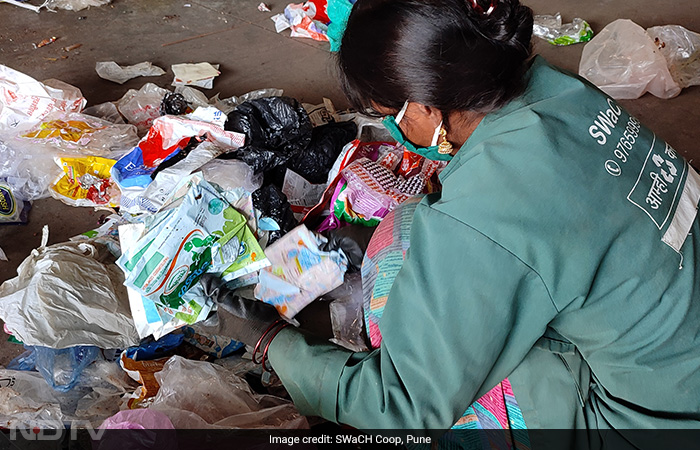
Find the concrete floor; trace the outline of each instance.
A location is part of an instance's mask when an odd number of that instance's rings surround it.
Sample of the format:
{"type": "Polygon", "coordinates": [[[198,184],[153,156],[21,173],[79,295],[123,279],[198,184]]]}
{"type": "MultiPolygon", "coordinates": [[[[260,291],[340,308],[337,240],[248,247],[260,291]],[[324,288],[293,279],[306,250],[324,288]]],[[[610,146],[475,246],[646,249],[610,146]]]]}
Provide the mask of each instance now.
{"type": "MultiPolygon", "coordinates": [[[[40,80],[56,78],[80,88],[90,105],[118,99],[130,88],[139,88],[147,81],[171,89],[172,73],[169,69],[172,64],[204,61],[221,64],[221,74],[206,95],[211,96],[218,92],[224,97],[241,94],[258,88],[273,87],[285,89],[285,94],[310,103],[320,103],[323,97],[329,97],[339,108],[347,105],[334,79],[332,57],[327,43],[289,37],[289,30],[277,35],[270,17],[283,9],[286,3],[279,0],[269,4],[272,13],[258,12],[257,7],[260,0],[116,0],[110,5],[76,12],[66,11],[36,13],[0,2],[0,62],[40,80]],[[138,78],[119,85],[99,78],[94,70],[95,62],[109,60],[126,66],[148,60],[169,71],[162,77],[138,78]],[[36,49],[31,45],[51,36],[59,38],[53,44],[36,49]],[[67,52],[62,48],[82,43],[80,48],[67,52]]],[[[618,1],[612,0],[567,1],[563,0],[522,0],[538,14],[553,14],[561,11],[565,22],[577,17],[585,18],[596,32],[617,18],[631,19],[645,28],[656,25],[677,24],[700,33],[700,13],[695,0],[680,0],[663,4],[655,0],[618,1]]],[[[52,199],[35,201],[28,225],[0,225],[0,246],[9,258],[9,262],[0,262],[0,282],[14,276],[18,265],[40,242],[42,225],[50,225],[50,243],[62,242],[74,235],[96,227],[102,212],[86,208],[72,208],[52,199]]],[[[684,90],[676,99],[663,100],[647,95],[639,99],[620,102],[629,110],[688,159],[700,161],[700,130],[697,111],[700,106],[700,86],[684,90]]],[[[557,48],[537,39],[535,50],[562,68],[577,71],[583,45],[557,48]]],[[[20,346],[5,343],[5,338],[0,336],[0,366],[22,350],[20,346]]]]}

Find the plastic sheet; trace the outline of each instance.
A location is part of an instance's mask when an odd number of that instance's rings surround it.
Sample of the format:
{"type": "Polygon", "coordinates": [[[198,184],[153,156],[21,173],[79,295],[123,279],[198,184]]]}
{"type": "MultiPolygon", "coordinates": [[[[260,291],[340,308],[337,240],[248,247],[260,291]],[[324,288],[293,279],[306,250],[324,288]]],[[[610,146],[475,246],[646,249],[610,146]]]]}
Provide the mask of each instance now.
{"type": "Polygon", "coordinates": [[[123,124],[125,123],[124,119],[119,112],[115,103],[113,102],[107,102],[87,107],[81,112],[86,115],[99,118],[111,123],[118,124],[123,124]]]}
{"type": "Polygon", "coordinates": [[[121,66],[113,61],[107,61],[105,62],[97,62],[95,68],[98,75],[102,78],[116,83],[121,84],[131,79],[141,76],[160,76],[166,73],[162,68],[155,66],[150,62],[142,62],[134,65],[126,66],[121,66]]]}
{"type": "Polygon", "coordinates": [[[0,287],[0,317],[15,336],[27,345],[45,346],[59,349],[81,345],[93,345],[103,348],[122,348],[133,345],[139,341],[129,309],[123,274],[114,263],[115,258],[104,245],[89,241],[68,242],[37,249],[19,265],[17,277],[5,281],[0,287]]]}
{"type": "Polygon", "coordinates": [[[198,169],[203,175],[206,180],[219,186],[225,190],[229,190],[238,188],[242,188],[248,192],[254,192],[262,186],[263,179],[262,174],[254,174],[252,168],[244,162],[237,160],[230,160],[214,159],[205,164],[198,169]]]}
{"type": "Polygon", "coordinates": [[[627,19],[618,19],[607,26],[584,47],[579,67],[579,74],[593,83],[606,93],[616,99],[632,99],[637,98],[648,92],[658,97],[666,99],[674,97],[680,93],[681,88],[674,80],[670,73],[665,59],[650,36],[642,27],[627,19]]]}
{"type": "Polygon", "coordinates": [[[274,396],[254,394],[244,380],[220,366],[205,362],[187,360],[175,355],[165,365],[162,371],[155,375],[161,388],[148,409],[160,411],[168,416],[176,429],[235,428],[281,428],[290,429],[309,428],[306,420],[289,401],[274,396]]]}
{"type": "Polygon", "coordinates": [[[256,173],[266,172],[278,166],[285,164],[292,156],[305,150],[311,141],[312,126],[307,113],[301,105],[294,99],[286,97],[266,97],[241,104],[229,114],[225,129],[246,134],[246,141],[245,146],[225,156],[229,158],[239,159],[250,165],[256,173]]]}
{"type": "Polygon", "coordinates": [[[665,58],[671,75],[676,83],[682,88],[696,85],[700,85],[700,34],[690,31],[683,27],[678,25],[668,25],[649,28],[646,31],[654,41],[658,50],[665,58]]]}
{"type": "Polygon", "coordinates": [[[266,254],[272,265],[261,270],[259,274],[259,283],[255,289],[255,297],[275,307],[280,315],[288,319],[293,319],[296,314],[315,299],[341,285],[347,268],[347,260],[344,254],[333,250],[327,252],[320,249],[327,239],[308,230],[304,225],[300,225],[266,248],[266,254]]]}
{"type": "Polygon", "coordinates": [[[53,111],[78,112],[84,107],[86,102],[79,89],[58,80],[48,80],[42,83],[20,72],[0,64],[0,130],[25,130],[34,126],[53,111]],[[14,99],[11,103],[6,99],[14,99]]]}

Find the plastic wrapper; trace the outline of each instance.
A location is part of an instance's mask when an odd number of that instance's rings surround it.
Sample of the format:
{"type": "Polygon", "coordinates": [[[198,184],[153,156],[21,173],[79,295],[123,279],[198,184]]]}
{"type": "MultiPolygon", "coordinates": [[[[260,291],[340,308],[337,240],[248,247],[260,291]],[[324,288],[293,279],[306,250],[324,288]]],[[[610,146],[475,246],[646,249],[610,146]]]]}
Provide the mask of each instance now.
{"type": "Polygon", "coordinates": [[[47,8],[52,9],[56,8],[61,9],[73,11],[79,11],[91,7],[97,7],[109,4],[112,0],[48,0],[47,8]]]}
{"type": "Polygon", "coordinates": [[[266,254],[272,265],[261,270],[259,274],[259,282],[255,289],[255,297],[275,307],[282,317],[291,319],[307,305],[318,297],[334,289],[342,284],[344,275],[347,269],[347,260],[344,254],[336,251],[325,252],[320,249],[321,245],[326,242],[325,238],[308,230],[304,225],[300,225],[266,248],[266,254]]]}
{"type": "Polygon", "coordinates": [[[160,116],[160,106],[163,98],[169,91],[158,86],[152,83],[146,83],[138,90],[131,89],[120,99],[116,103],[119,111],[127,121],[127,122],[136,126],[140,135],[145,134],[152,125],[154,120],[160,116]]]}
{"type": "Polygon", "coordinates": [[[4,282],[0,287],[0,317],[15,336],[27,345],[45,346],[59,349],[81,345],[92,345],[104,348],[123,348],[136,344],[139,340],[131,316],[122,273],[114,263],[114,257],[105,246],[90,241],[59,243],[48,247],[43,245],[22,262],[18,269],[18,276],[4,282]]]}
{"type": "Polygon", "coordinates": [[[78,89],[65,83],[55,80],[48,80],[42,83],[20,72],[0,64],[0,130],[24,130],[32,127],[53,111],[78,112],[85,106],[86,101],[78,89]]]}
{"type": "Polygon", "coordinates": [[[252,196],[254,207],[261,212],[261,218],[270,218],[275,222],[276,226],[269,234],[267,241],[268,245],[272,243],[291,230],[296,227],[298,223],[295,217],[290,204],[285,196],[280,189],[273,185],[269,185],[261,188],[254,192],[252,196]]]}
{"type": "Polygon", "coordinates": [[[134,125],[115,124],[93,117],[78,113],[68,113],[56,112],[49,115],[37,126],[21,135],[22,138],[38,143],[44,143],[63,150],[86,152],[104,155],[124,152],[131,149],[139,140],[134,125]]]}
{"type": "Polygon", "coordinates": [[[193,327],[185,327],[181,329],[184,335],[185,341],[195,346],[208,354],[217,358],[223,358],[244,347],[245,344],[225,336],[211,335],[202,331],[196,325],[193,327]]]}
{"type": "Polygon", "coordinates": [[[305,179],[291,170],[287,169],[285,173],[282,189],[282,191],[288,199],[292,210],[296,219],[300,221],[310,209],[320,201],[327,184],[314,184],[310,183],[305,179]]]}
{"type": "Polygon", "coordinates": [[[5,223],[26,223],[28,220],[28,214],[31,207],[31,202],[20,197],[14,194],[10,186],[3,184],[0,178],[0,224],[5,223]]]}
{"type": "Polygon", "coordinates": [[[211,308],[211,301],[200,295],[186,295],[206,271],[234,277],[245,275],[269,264],[246,224],[247,218],[238,212],[205,180],[192,185],[182,201],[177,207],[164,212],[164,218],[149,228],[133,247],[125,250],[118,263],[126,275],[125,284],[154,303],[160,309],[180,320],[191,324],[206,317],[211,308]]]}
{"type": "Polygon", "coordinates": [[[328,41],[327,30],[327,25],[319,20],[315,20],[317,13],[317,7],[312,1],[298,4],[288,4],[283,13],[271,17],[275,25],[276,30],[278,33],[291,27],[291,37],[302,37],[309,38],[320,41],[328,41]]]}
{"type": "Polygon", "coordinates": [[[127,407],[132,408],[137,408],[143,405],[144,400],[154,397],[158,392],[160,386],[155,377],[156,373],[162,370],[165,364],[171,356],[147,360],[137,360],[126,355],[126,351],[121,354],[119,363],[122,369],[134,380],[142,384],[129,397],[127,401],[127,407]]]}
{"type": "Polygon", "coordinates": [[[54,182],[50,189],[51,196],[71,206],[79,206],[98,207],[102,206],[119,207],[120,193],[118,187],[111,181],[110,170],[116,161],[98,157],[87,156],[82,158],[62,157],[56,157],[56,163],[63,169],[64,174],[54,182]]]}
{"type": "Polygon", "coordinates": [[[226,131],[215,125],[205,122],[188,120],[180,117],[170,116],[164,116],[156,119],[148,133],[132,151],[122,157],[114,166],[112,172],[113,178],[122,189],[129,188],[138,188],[133,192],[137,194],[152,182],[151,176],[162,163],[175,156],[190,145],[192,137],[203,138],[215,144],[224,151],[229,151],[244,145],[245,136],[240,133],[226,131]]]}
{"type": "Polygon", "coordinates": [[[560,12],[553,15],[534,15],[533,34],[538,37],[545,40],[551,44],[561,46],[591,41],[593,36],[593,32],[589,24],[584,20],[580,18],[574,18],[571,23],[562,24],[562,20],[560,12]]]}
{"type": "Polygon", "coordinates": [[[679,86],[683,88],[700,84],[700,34],[690,31],[679,25],[668,25],[649,28],[646,31],[654,41],[658,50],[664,57],[672,77],[679,86]]]}
{"type": "Polygon", "coordinates": [[[126,66],[121,66],[113,61],[107,61],[105,62],[97,62],[95,68],[98,75],[102,78],[116,83],[121,84],[131,79],[142,76],[160,76],[166,73],[162,68],[155,66],[150,62],[142,62],[134,65],[126,66]]]}
{"type": "Polygon", "coordinates": [[[669,70],[665,59],[650,36],[642,27],[627,19],[618,19],[608,25],[584,47],[579,67],[579,74],[597,86],[606,93],[616,99],[632,99],[637,98],[648,92],[660,98],[668,99],[677,96],[682,89],[674,80],[669,70]]]}
{"type": "Polygon", "coordinates": [[[311,141],[312,133],[312,126],[307,113],[301,105],[294,99],[286,97],[266,97],[241,104],[229,114],[225,129],[246,134],[245,146],[226,155],[227,158],[239,159],[250,165],[256,173],[266,172],[278,166],[284,165],[292,156],[305,150],[311,141]]]}
{"type": "Polygon", "coordinates": [[[170,359],[156,376],[161,387],[149,409],[159,411],[168,416],[176,429],[235,428],[251,429],[256,428],[279,428],[290,429],[309,428],[306,420],[289,401],[274,396],[254,394],[244,380],[220,366],[205,362],[188,360],[175,356],[170,359]]]}

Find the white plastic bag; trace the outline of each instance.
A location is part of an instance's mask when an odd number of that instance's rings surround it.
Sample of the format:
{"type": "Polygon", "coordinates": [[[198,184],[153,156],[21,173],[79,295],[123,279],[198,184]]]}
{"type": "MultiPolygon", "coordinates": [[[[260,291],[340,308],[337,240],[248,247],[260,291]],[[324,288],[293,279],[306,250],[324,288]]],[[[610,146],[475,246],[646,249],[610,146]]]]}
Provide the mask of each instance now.
{"type": "Polygon", "coordinates": [[[671,75],[677,84],[682,88],[700,84],[700,34],[690,31],[679,25],[668,25],[649,28],[646,31],[654,41],[659,51],[665,58],[671,75]]]}
{"type": "Polygon", "coordinates": [[[56,8],[73,11],[78,11],[86,8],[93,7],[97,7],[109,4],[112,0],[49,0],[47,7],[50,9],[56,8]]]}
{"type": "Polygon", "coordinates": [[[253,393],[246,381],[220,366],[202,361],[187,360],[179,356],[173,356],[166,363],[162,371],[154,374],[161,388],[149,408],[162,412],[169,417],[176,429],[239,428],[277,428],[294,429],[309,428],[305,418],[301,416],[292,403],[281,398],[253,393]]]}
{"type": "Polygon", "coordinates": [[[666,99],[674,97],[680,93],[681,88],[673,79],[664,58],[658,50],[653,40],[644,29],[630,20],[618,19],[608,25],[584,47],[579,68],[579,74],[593,83],[606,93],[616,99],[635,99],[648,92],[658,97],[666,99]]]}
{"type": "Polygon", "coordinates": [[[18,276],[4,282],[0,287],[0,317],[15,336],[27,345],[39,345],[54,348],[63,348],[80,345],[93,345],[103,348],[124,348],[138,343],[139,339],[130,314],[123,273],[114,263],[115,259],[105,246],[89,241],[63,243],[37,249],[17,267],[18,276]]]}
{"type": "Polygon", "coordinates": [[[78,112],[84,107],[86,102],[79,89],[58,80],[47,80],[42,83],[25,74],[0,64],[0,130],[22,130],[30,128],[40,122],[45,116],[54,111],[78,112]]]}
{"type": "Polygon", "coordinates": [[[134,65],[126,66],[121,66],[113,61],[104,61],[102,62],[97,62],[95,68],[98,75],[102,78],[116,83],[121,84],[133,78],[141,76],[160,76],[166,73],[162,68],[155,66],[150,62],[142,62],[134,65]]]}

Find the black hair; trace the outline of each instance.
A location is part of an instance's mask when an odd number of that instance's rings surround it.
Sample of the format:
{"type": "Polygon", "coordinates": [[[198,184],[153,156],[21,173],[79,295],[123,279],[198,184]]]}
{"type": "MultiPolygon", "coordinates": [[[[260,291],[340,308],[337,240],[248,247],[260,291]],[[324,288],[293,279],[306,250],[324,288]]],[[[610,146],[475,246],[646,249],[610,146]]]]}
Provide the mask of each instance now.
{"type": "Polygon", "coordinates": [[[517,0],[453,0],[358,0],[352,9],[337,57],[341,85],[352,107],[366,114],[378,115],[372,108],[377,105],[398,111],[406,100],[412,101],[438,108],[445,115],[453,111],[469,111],[488,112],[499,108],[523,92],[526,83],[524,76],[530,64],[532,51],[531,43],[533,23],[532,11],[517,0]]]}

